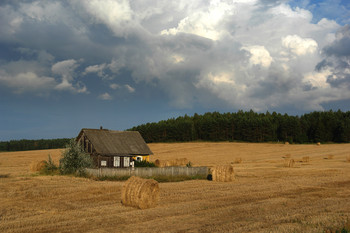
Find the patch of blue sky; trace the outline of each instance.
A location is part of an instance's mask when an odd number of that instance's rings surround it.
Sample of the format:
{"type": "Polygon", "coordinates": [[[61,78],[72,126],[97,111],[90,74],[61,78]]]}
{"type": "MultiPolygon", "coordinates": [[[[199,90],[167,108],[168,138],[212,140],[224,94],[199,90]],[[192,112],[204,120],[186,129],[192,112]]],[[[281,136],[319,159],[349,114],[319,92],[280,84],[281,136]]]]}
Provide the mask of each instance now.
{"type": "Polygon", "coordinates": [[[297,7],[309,10],[313,15],[312,23],[318,23],[322,18],[326,18],[331,20],[335,20],[339,25],[345,25],[350,23],[350,0],[293,0],[289,1],[289,5],[293,8],[297,7]]]}

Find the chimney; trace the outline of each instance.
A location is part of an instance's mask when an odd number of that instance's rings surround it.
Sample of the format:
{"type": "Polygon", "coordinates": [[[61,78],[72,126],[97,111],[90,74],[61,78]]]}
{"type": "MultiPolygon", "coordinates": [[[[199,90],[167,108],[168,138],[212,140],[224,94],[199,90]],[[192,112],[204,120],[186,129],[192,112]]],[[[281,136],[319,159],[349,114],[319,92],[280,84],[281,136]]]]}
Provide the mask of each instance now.
{"type": "Polygon", "coordinates": [[[103,130],[103,128],[104,127],[100,126],[100,130],[103,130]]]}

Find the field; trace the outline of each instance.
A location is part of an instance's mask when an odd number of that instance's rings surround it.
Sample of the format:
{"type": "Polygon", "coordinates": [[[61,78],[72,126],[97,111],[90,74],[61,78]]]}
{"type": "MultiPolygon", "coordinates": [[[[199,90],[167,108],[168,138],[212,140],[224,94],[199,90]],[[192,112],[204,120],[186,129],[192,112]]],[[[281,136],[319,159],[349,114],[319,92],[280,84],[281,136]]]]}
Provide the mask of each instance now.
{"type": "Polygon", "coordinates": [[[213,166],[221,164],[232,164],[235,168],[236,182],[222,183],[203,180],[186,181],[174,183],[160,183],[160,200],[157,207],[144,210],[135,209],[121,205],[120,198],[123,182],[100,181],[64,176],[37,176],[28,170],[31,162],[46,159],[49,152],[57,163],[61,150],[52,150],[0,153],[0,232],[324,232],[329,229],[338,229],[350,223],[350,162],[346,160],[350,155],[350,144],[308,145],[261,144],[249,143],[206,143],[158,143],[149,145],[154,154],[150,159],[170,159],[187,157],[195,166],[213,166]],[[295,160],[294,167],[284,167],[284,157],[289,157],[295,160]],[[309,156],[310,162],[302,162],[302,158],[309,156]],[[241,157],[241,163],[232,163],[241,157]]]}

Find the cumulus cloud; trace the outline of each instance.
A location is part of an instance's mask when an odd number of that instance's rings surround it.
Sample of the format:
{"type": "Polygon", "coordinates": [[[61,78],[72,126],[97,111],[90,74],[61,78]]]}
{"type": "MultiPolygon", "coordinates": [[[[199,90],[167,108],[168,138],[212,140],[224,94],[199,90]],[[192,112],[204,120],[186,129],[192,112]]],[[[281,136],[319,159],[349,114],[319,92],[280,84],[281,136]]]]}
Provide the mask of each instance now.
{"type": "Polygon", "coordinates": [[[127,84],[125,85],[124,85],[128,92],[132,93],[135,92],[135,88],[131,87],[131,86],[127,84]]]}
{"type": "Polygon", "coordinates": [[[46,93],[56,85],[55,79],[51,77],[39,76],[33,72],[19,73],[15,75],[11,75],[0,69],[0,83],[10,88],[13,88],[16,94],[17,93],[18,94],[26,92],[33,92],[38,94],[42,93],[46,93]]]}
{"type": "Polygon", "coordinates": [[[113,99],[111,95],[110,94],[106,92],[106,93],[100,95],[99,98],[99,99],[106,100],[112,100],[113,99]]]}
{"type": "Polygon", "coordinates": [[[296,35],[289,35],[287,36],[282,38],[282,45],[287,48],[291,50],[291,52],[292,52],[297,55],[304,55],[309,53],[313,53],[317,50],[318,46],[317,42],[314,40],[310,38],[301,38],[300,36],[296,35]]]}
{"type": "Polygon", "coordinates": [[[260,46],[256,45],[255,46],[243,47],[243,49],[248,50],[251,54],[251,56],[249,60],[251,64],[256,65],[260,65],[267,68],[271,65],[271,63],[273,60],[269,53],[264,46],[260,46]]]}
{"type": "Polygon", "coordinates": [[[115,83],[113,83],[109,85],[111,89],[115,90],[121,87],[117,84],[115,83]]]}
{"type": "Polygon", "coordinates": [[[104,0],[74,1],[28,1],[0,5],[0,17],[2,24],[0,28],[0,46],[7,48],[9,44],[17,49],[23,48],[21,53],[28,57],[35,57],[37,64],[31,68],[10,72],[9,60],[4,70],[1,82],[17,90],[15,84],[27,74],[27,79],[41,80],[44,86],[57,90],[66,90],[76,93],[87,93],[96,87],[109,90],[98,90],[101,99],[109,99],[108,92],[115,90],[126,95],[135,92],[142,93],[142,89],[158,90],[164,98],[177,108],[191,108],[195,106],[215,107],[219,104],[229,109],[241,108],[246,109],[266,110],[270,108],[305,108],[320,110],[325,102],[349,98],[342,92],[349,83],[349,27],[345,26],[336,33],[340,26],[335,20],[323,18],[313,23],[315,17],[310,9],[302,6],[291,7],[286,1],[241,0],[175,1],[156,0],[152,1],[104,0]],[[47,51],[40,60],[32,51],[47,51]],[[83,80],[90,75],[96,75],[102,79],[83,80]],[[9,77],[16,77],[11,82],[9,77]],[[16,40],[17,46],[11,43],[16,40]]]}
{"type": "Polygon", "coordinates": [[[75,70],[79,65],[76,60],[72,59],[68,59],[68,60],[61,61],[56,63],[52,66],[52,70],[53,74],[56,74],[61,76],[61,83],[56,86],[55,89],[62,91],[66,90],[78,93],[88,93],[87,88],[82,82],[77,82],[74,86],[73,83],[75,74],[75,70]]]}

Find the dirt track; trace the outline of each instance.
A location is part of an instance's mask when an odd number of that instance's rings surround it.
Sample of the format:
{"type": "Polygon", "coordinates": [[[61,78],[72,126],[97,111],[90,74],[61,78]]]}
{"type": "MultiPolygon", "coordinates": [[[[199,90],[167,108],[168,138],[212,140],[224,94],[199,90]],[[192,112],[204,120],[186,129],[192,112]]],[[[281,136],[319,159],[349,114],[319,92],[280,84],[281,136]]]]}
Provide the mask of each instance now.
{"type": "Polygon", "coordinates": [[[322,232],[326,229],[341,226],[350,216],[350,163],[345,160],[350,154],[350,144],[336,145],[293,145],[232,143],[175,143],[171,144],[149,144],[154,154],[151,159],[169,159],[186,157],[195,165],[213,166],[219,164],[230,164],[237,158],[242,158],[242,163],[234,164],[237,180],[231,183],[218,183],[202,180],[160,184],[161,191],[159,204],[156,208],[140,210],[120,205],[120,196],[123,182],[100,182],[79,178],[59,176],[30,176],[29,166],[31,162],[46,159],[49,152],[57,162],[61,150],[4,153],[0,153],[0,175],[5,178],[0,178],[0,232],[48,232],[52,231],[67,232],[245,232],[322,232]],[[283,158],[288,154],[297,161],[294,168],[283,167],[283,158]],[[306,163],[298,162],[304,156],[310,156],[310,162],[306,163]],[[333,159],[328,159],[328,155],[334,155],[333,159]]]}

